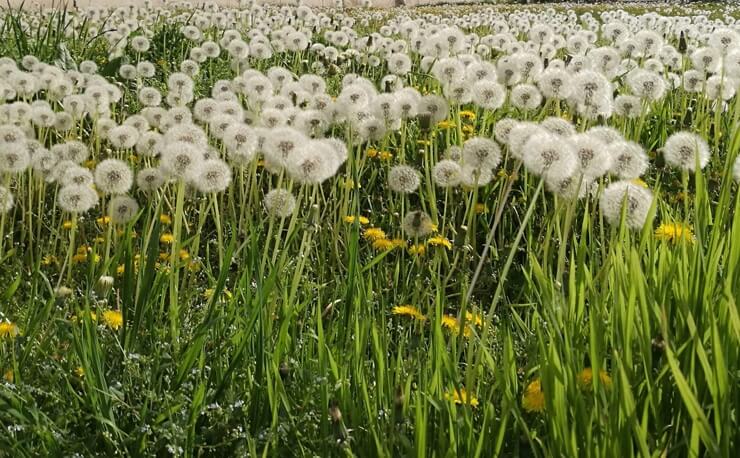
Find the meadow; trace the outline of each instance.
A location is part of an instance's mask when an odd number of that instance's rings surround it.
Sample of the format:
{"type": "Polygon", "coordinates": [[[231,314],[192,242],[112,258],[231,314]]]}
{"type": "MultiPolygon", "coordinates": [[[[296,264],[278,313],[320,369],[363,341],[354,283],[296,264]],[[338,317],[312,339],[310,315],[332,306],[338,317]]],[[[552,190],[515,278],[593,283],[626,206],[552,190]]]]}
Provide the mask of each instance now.
{"type": "Polygon", "coordinates": [[[270,5],[244,1],[238,6],[172,4],[71,10],[4,7],[0,16],[0,456],[403,456],[732,457],[740,447],[740,217],[740,23],[737,3],[674,5],[631,4],[473,5],[385,9],[270,5]]]}

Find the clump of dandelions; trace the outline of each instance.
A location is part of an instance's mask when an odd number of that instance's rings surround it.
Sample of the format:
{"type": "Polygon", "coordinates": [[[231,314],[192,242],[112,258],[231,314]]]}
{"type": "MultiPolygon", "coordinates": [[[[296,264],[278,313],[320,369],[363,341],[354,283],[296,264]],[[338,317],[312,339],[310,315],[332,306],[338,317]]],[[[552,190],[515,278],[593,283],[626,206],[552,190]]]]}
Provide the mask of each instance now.
{"type": "Polygon", "coordinates": [[[629,228],[636,230],[642,229],[646,222],[653,200],[653,195],[650,190],[629,181],[617,181],[606,187],[602,193],[599,204],[602,213],[609,224],[614,225],[620,224],[623,208],[625,213],[625,221],[629,228]]]}
{"type": "Polygon", "coordinates": [[[135,199],[125,195],[120,195],[111,199],[109,206],[109,214],[112,223],[121,225],[126,224],[132,220],[135,217],[139,210],[139,206],[135,199]]]}
{"type": "Polygon", "coordinates": [[[125,162],[115,159],[106,159],[97,165],[94,176],[97,188],[102,192],[108,194],[124,194],[129,191],[133,183],[133,174],[130,168],[125,162]]]}
{"type": "Polygon", "coordinates": [[[269,214],[282,218],[285,218],[291,215],[295,211],[296,203],[294,196],[288,191],[284,189],[274,189],[265,194],[264,203],[269,214]]]}
{"type": "Polygon", "coordinates": [[[689,132],[678,132],[669,136],[663,148],[663,155],[667,163],[674,167],[690,171],[695,171],[697,164],[702,169],[707,165],[710,155],[708,144],[704,139],[697,135],[689,132]]]}
{"type": "Polygon", "coordinates": [[[419,172],[413,167],[405,165],[397,165],[390,170],[388,176],[388,182],[390,189],[396,192],[408,194],[413,192],[420,186],[420,179],[419,172]]]}
{"type": "Polygon", "coordinates": [[[414,211],[407,213],[402,222],[402,229],[408,236],[414,238],[423,237],[433,232],[434,230],[434,225],[429,215],[422,211],[414,211]]]}

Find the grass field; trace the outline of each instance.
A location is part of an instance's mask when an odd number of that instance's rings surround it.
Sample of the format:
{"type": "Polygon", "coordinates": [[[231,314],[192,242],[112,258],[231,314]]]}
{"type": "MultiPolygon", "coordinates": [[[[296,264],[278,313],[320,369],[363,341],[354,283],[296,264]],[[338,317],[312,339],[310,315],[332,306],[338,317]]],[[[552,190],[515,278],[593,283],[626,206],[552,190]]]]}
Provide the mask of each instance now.
{"type": "Polygon", "coordinates": [[[234,7],[52,10],[4,10],[0,15],[0,395],[0,456],[414,456],[418,457],[561,456],[733,457],[740,445],[740,271],[740,159],[740,38],[736,4],[638,5],[445,6],[410,9],[279,7],[246,3],[234,7]]]}

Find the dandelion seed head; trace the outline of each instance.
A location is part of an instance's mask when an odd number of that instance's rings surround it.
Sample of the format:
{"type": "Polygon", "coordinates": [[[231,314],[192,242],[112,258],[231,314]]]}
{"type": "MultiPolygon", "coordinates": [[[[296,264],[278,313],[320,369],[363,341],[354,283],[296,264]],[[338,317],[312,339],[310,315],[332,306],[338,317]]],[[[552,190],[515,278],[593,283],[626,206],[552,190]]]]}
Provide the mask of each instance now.
{"type": "Polygon", "coordinates": [[[296,203],[294,196],[288,191],[284,189],[273,189],[265,195],[264,203],[267,210],[270,214],[281,218],[285,218],[291,215],[295,211],[296,203]]]}
{"type": "Polygon", "coordinates": [[[388,184],[391,190],[400,193],[407,194],[416,191],[420,184],[420,176],[418,171],[413,167],[406,165],[396,165],[388,172],[388,184]]]}
{"type": "Polygon", "coordinates": [[[632,230],[640,230],[645,225],[653,199],[653,195],[651,191],[643,187],[627,181],[620,181],[612,183],[603,190],[599,204],[602,213],[609,224],[618,225],[621,220],[623,204],[625,211],[625,222],[632,230]]]}

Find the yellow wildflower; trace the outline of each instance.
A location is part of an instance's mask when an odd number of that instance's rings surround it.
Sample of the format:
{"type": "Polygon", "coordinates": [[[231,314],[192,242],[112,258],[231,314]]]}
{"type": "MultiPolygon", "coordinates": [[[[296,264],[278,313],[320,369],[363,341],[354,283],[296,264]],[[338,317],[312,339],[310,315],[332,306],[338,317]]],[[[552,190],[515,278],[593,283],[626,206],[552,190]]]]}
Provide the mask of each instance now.
{"type": "Polygon", "coordinates": [[[372,148],[368,148],[368,149],[366,152],[367,157],[370,158],[374,158],[378,156],[378,152],[376,149],[372,148]]]}
{"type": "Polygon", "coordinates": [[[125,270],[125,266],[124,264],[120,264],[119,266],[118,264],[116,271],[118,276],[122,276],[124,274],[125,270]]]}
{"type": "Polygon", "coordinates": [[[354,180],[350,178],[346,178],[340,182],[342,186],[346,189],[359,189],[362,187],[360,183],[355,184],[354,180]]]}
{"type": "Polygon", "coordinates": [[[14,373],[12,369],[8,369],[3,375],[4,380],[8,383],[13,383],[14,379],[14,373]]]}
{"type": "Polygon", "coordinates": [[[386,238],[386,234],[382,229],[378,228],[369,228],[364,231],[363,237],[367,240],[373,241],[386,238]]]}
{"type": "Polygon", "coordinates": [[[379,154],[379,159],[382,161],[388,161],[392,159],[393,158],[393,154],[387,151],[381,151],[379,154]]]}
{"type": "Polygon", "coordinates": [[[166,214],[162,214],[159,216],[159,220],[161,224],[166,225],[170,225],[172,222],[172,220],[170,216],[166,214]]]}
{"type": "Polygon", "coordinates": [[[121,312],[116,310],[106,310],[102,315],[103,321],[105,325],[112,329],[116,330],[120,328],[123,324],[123,317],[121,312]]]}
{"type": "Polygon", "coordinates": [[[405,316],[421,321],[426,321],[427,318],[418,308],[411,305],[401,305],[393,307],[391,311],[393,315],[405,316]]]}
{"type": "Polygon", "coordinates": [[[473,407],[477,407],[479,404],[477,397],[468,394],[465,388],[460,388],[459,390],[457,389],[452,390],[445,393],[445,399],[453,402],[458,405],[464,404],[468,404],[473,407]]]}
{"type": "Polygon", "coordinates": [[[461,130],[465,134],[471,134],[474,132],[474,128],[473,127],[469,125],[464,125],[461,130]]]}
{"type": "Polygon", "coordinates": [[[78,368],[75,368],[74,372],[76,376],[81,378],[84,377],[85,373],[84,368],[80,366],[76,367],[78,368]]]}
{"type": "Polygon", "coordinates": [[[529,412],[543,412],[545,408],[545,398],[541,386],[541,382],[539,378],[529,383],[524,392],[522,399],[522,407],[529,412]]]}
{"type": "Polygon", "coordinates": [[[631,183],[642,187],[647,189],[648,188],[648,184],[646,182],[639,178],[635,178],[631,180],[631,183]]]}
{"type": "Polygon", "coordinates": [[[66,230],[72,229],[75,225],[73,221],[71,221],[67,220],[62,223],[62,227],[66,230]]]}
{"type": "Polygon", "coordinates": [[[373,248],[377,250],[384,251],[390,250],[394,248],[394,244],[392,240],[384,238],[382,239],[377,239],[373,240],[372,245],[373,248]]]}
{"type": "Polygon", "coordinates": [[[417,139],[417,144],[421,146],[429,146],[431,145],[431,141],[429,140],[419,139],[418,141],[417,139]]]}
{"type": "Polygon", "coordinates": [[[476,203],[474,207],[474,210],[476,214],[484,214],[488,212],[488,210],[487,206],[483,203],[476,203]]]}
{"type": "Polygon", "coordinates": [[[5,322],[0,322],[0,339],[6,339],[11,340],[20,335],[20,331],[17,325],[13,323],[8,321],[3,321],[5,322]]]}
{"type": "Polygon", "coordinates": [[[425,245],[421,244],[415,244],[417,245],[412,245],[408,250],[409,254],[413,255],[417,255],[421,256],[425,254],[426,253],[426,249],[425,245]]]}
{"type": "Polygon", "coordinates": [[[73,263],[81,263],[86,262],[88,257],[87,253],[77,253],[79,254],[75,254],[72,258],[73,263]]]}
{"type": "MultiPolygon", "coordinates": [[[[344,217],[344,221],[347,223],[351,224],[355,222],[356,217],[351,215],[344,217]]],[[[366,225],[370,222],[368,218],[363,216],[359,216],[359,223],[362,225],[366,225]]]]}
{"type": "Polygon", "coordinates": [[[42,258],[41,263],[43,265],[47,265],[56,264],[58,261],[56,257],[52,255],[47,255],[42,258]]]}
{"type": "Polygon", "coordinates": [[[95,160],[91,159],[89,160],[88,160],[83,163],[83,167],[93,170],[97,164],[97,163],[95,160]]]}
{"type": "Polygon", "coordinates": [[[105,242],[105,238],[103,237],[97,237],[93,239],[94,243],[99,244],[101,244],[105,242]]]}
{"type": "MultiPolygon", "coordinates": [[[[592,368],[588,367],[582,370],[577,376],[577,381],[578,385],[582,390],[587,391],[591,391],[593,388],[593,374],[592,368]]],[[[602,369],[599,372],[599,376],[601,384],[605,386],[607,389],[611,387],[612,383],[612,379],[608,373],[602,369]]]]}
{"type": "Polygon", "coordinates": [[[392,239],[391,242],[393,244],[394,248],[404,248],[408,245],[407,244],[406,240],[398,238],[394,238],[396,239],[392,239]]]}
{"type": "Polygon", "coordinates": [[[111,217],[106,215],[107,216],[103,216],[96,219],[96,221],[99,225],[104,226],[110,223],[111,219],[111,217]]]}
{"type": "Polygon", "coordinates": [[[179,254],[180,260],[185,261],[190,259],[190,255],[188,251],[184,249],[179,250],[179,254]]]}
{"type": "Polygon", "coordinates": [[[160,236],[160,242],[163,243],[167,244],[171,244],[174,242],[174,238],[173,234],[169,233],[165,233],[160,236]]]}
{"type": "Polygon", "coordinates": [[[441,236],[435,236],[427,240],[427,243],[432,246],[440,246],[444,247],[448,249],[452,249],[452,242],[445,237],[441,236]]]}
{"type": "Polygon", "coordinates": [[[675,243],[679,241],[688,241],[693,244],[695,238],[690,226],[684,225],[680,223],[662,223],[655,231],[655,237],[659,240],[675,243]]]}
{"type": "Polygon", "coordinates": [[[457,126],[454,122],[447,120],[443,120],[445,121],[441,121],[437,124],[437,128],[442,130],[454,128],[457,126]]]}
{"type": "Polygon", "coordinates": [[[476,115],[473,111],[465,110],[460,112],[460,118],[468,120],[474,120],[476,119],[476,115]]]}

